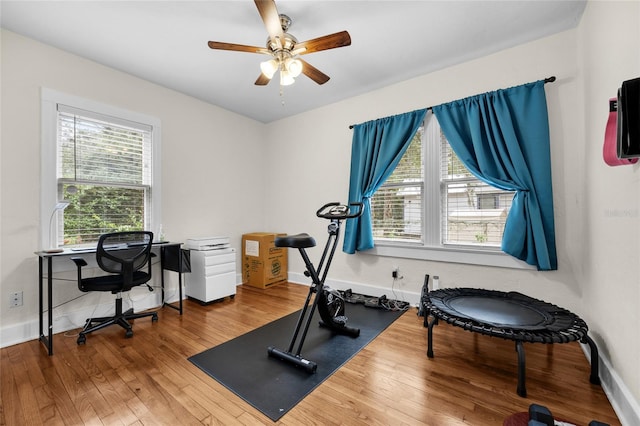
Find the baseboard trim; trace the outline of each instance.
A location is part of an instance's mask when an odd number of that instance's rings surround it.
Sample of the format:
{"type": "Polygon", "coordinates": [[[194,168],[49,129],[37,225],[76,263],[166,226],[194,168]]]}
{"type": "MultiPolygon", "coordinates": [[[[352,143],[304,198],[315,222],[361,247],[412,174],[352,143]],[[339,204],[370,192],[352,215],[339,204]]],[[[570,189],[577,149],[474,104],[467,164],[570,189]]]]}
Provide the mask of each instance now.
{"type": "MultiPolygon", "coordinates": [[[[105,302],[101,302],[97,305],[87,306],[69,310],[62,313],[54,313],[53,324],[53,333],[55,334],[69,331],[83,326],[87,318],[92,317],[113,315],[114,310],[113,297],[105,302]]],[[[39,332],[38,317],[31,320],[0,327],[0,348],[11,346],[33,340],[39,339],[39,332]]],[[[162,305],[160,298],[160,290],[149,294],[144,287],[141,291],[144,296],[140,297],[136,296],[133,301],[127,297],[123,298],[125,310],[129,308],[132,302],[136,311],[143,311],[151,309],[159,309],[162,305]]],[[[179,288],[175,287],[166,289],[165,298],[166,303],[176,303],[179,299],[179,288]]],[[[242,274],[236,274],[236,285],[242,285],[242,274]]],[[[183,299],[187,298],[183,287],[183,299]]]]}
{"type": "MultiPolygon", "coordinates": [[[[87,318],[92,317],[113,315],[114,309],[114,303],[112,299],[107,302],[103,302],[96,306],[88,306],[72,311],[68,311],[60,315],[55,315],[53,323],[53,333],[56,334],[79,328],[83,326],[87,318]]],[[[11,346],[33,340],[39,339],[39,331],[38,318],[33,320],[15,324],[0,328],[0,348],[11,346]]],[[[154,295],[150,295],[153,297],[146,297],[133,303],[136,311],[143,311],[160,307],[159,298],[154,295]]],[[[124,304],[125,310],[131,307],[125,299],[124,304]]]]}
{"type": "MultiPolygon", "coordinates": [[[[385,295],[388,299],[392,299],[407,302],[412,306],[418,306],[420,299],[420,293],[404,290],[400,288],[396,288],[392,290],[385,288],[359,283],[340,280],[333,280],[329,278],[325,282],[331,289],[342,290],[351,289],[353,293],[362,294],[377,297],[385,295]]],[[[312,280],[301,273],[293,273],[289,272],[288,281],[294,283],[310,286],[312,280]]]]}
{"type": "MultiPolygon", "coordinates": [[[[634,398],[622,379],[612,367],[611,363],[607,357],[600,354],[599,373],[603,389],[622,425],[625,426],[640,425],[640,405],[634,398]]],[[[327,285],[333,289],[342,290],[350,289],[355,293],[365,294],[378,297],[384,295],[391,298],[389,289],[364,284],[338,280],[333,280],[327,279],[327,285]]],[[[413,292],[407,292],[400,290],[396,290],[397,296],[401,293],[412,306],[417,306],[420,299],[420,294],[413,292]]],[[[294,273],[289,272],[289,281],[310,286],[310,279],[302,274],[294,273]]],[[[588,345],[582,344],[581,346],[586,358],[590,362],[590,353],[588,345]]]]}
{"type": "MultiPolygon", "coordinates": [[[[622,425],[625,426],[640,425],[640,406],[631,393],[621,378],[613,368],[609,359],[601,354],[599,354],[599,374],[602,387],[622,425]]],[[[582,348],[586,358],[591,362],[590,350],[587,344],[581,344],[582,348]]]]}

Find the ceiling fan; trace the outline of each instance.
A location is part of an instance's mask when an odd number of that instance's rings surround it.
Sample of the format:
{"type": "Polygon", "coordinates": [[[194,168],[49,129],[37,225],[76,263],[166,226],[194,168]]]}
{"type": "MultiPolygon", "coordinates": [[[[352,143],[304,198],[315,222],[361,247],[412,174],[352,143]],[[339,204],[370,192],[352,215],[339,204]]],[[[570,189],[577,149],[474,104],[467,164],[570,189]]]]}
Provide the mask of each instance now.
{"type": "Polygon", "coordinates": [[[302,42],[298,42],[296,38],[287,32],[292,22],[290,18],[286,15],[278,13],[274,0],[254,0],[269,35],[267,40],[266,47],[260,47],[213,41],[209,41],[208,45],[211,49],[237,51],[264,54],[271,56],[269,60],[260,63],[261,72],[254,85],[267,85],[275,74],[280,70],[280,82],[282,86],[293,84],[296,77],[302,73],[320,85],[325,83],[331,78],[298,56],[311,53],[351,45],[351,39],[348,31],[343,31],[302,42]]]}

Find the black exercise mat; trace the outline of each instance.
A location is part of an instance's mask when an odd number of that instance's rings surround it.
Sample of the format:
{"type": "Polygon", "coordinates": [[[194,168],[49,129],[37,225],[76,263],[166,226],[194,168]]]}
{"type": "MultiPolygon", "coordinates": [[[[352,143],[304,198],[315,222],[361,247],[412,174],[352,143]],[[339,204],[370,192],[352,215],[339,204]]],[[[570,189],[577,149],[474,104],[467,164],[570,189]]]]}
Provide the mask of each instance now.
{"type": "Polygon", "coordinates": [[[274,421],[278,420],[314,389],[363,348],[400,316],[403,312],[398,311],[394,312],[357,305],[347,304],[346,313],[349,319],[348,325],[361,329],[360,336],[356,338],[335,334],[328,329],[318,326],[319,317],[316,311],[308,332],[302,351],[302,356],[317,363],[317,371],[312,375],[298,367],[267,355],[268,345],[287,351],[300,311],[296,312],[206,351],[188,358],[191,362],[274,421]]]}

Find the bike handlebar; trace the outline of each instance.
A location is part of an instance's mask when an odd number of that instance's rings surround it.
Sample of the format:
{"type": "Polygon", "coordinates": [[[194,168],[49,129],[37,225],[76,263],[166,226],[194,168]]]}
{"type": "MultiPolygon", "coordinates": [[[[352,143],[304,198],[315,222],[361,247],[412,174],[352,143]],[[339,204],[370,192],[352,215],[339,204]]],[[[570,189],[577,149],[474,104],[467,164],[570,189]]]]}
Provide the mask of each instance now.
{"type": "Polygon", "coordinates": [[[354,218],[361,216],[363,212],[363,203],[349,203],[349,205],[342,205],[338,202],[332,202],[326,204],[319,209],[318,209],[316,213],[317,217],[328,219],[336,219],[340,220],[354,218]],[[357,208],[353,214],[351,209],[357,208]]]}

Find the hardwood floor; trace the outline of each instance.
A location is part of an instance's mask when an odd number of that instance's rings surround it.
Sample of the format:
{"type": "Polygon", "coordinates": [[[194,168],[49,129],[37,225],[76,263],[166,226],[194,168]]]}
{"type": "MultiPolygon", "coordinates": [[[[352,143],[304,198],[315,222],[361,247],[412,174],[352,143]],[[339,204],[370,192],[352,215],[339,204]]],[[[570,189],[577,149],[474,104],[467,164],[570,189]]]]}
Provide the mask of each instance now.
{"type": "MultiPolygon", "coordinates": [[[[284,284],[265,290],[239,286],[236,298],[205,306],[186,300],[184,316],[169,308],[160,309],[157,324],[146,319],[135,321],[133,338],[125,340],[122,328],[110,327],[88,336],[86,345],[77,347],[75,336],[55,335],[54,354],[50,358],[38,340],[0,349],[1,397],[0,425],[30,425],[272,425],[272,421],[190,363],[187,358],[301,308],[309,287],[292,284],[284,284]]],[[[412,308],[279,421],[279,425],[501,425],[506,416],[527,410],[531,402],[547,406],[555,416],[584,426],[594,419],[614,425],[620,424],[602,389],[589,383],[589,366],[578,343],[552,345],[526,344],[527,399],[516,395],[517,358],[513,342],[479,335],[442,323],[434,328],[434,359],[426,358],[426,329],[412,308]]]]}

